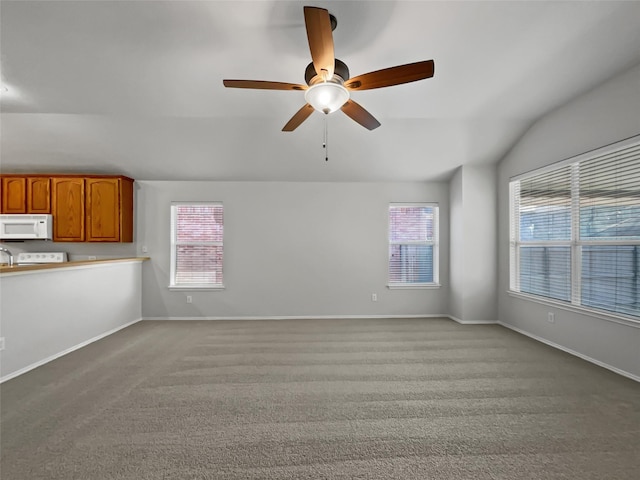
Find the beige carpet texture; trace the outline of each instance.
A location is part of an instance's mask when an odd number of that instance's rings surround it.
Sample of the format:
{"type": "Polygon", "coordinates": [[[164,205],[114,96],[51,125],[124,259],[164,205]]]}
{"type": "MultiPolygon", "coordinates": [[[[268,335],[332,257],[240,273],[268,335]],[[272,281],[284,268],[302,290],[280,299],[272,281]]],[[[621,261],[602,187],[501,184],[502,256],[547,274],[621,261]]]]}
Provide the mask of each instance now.
{"type": "Polygon", "coordinates": [[[1,480],[235,479],[509,479],[633,480],[640,478],[640,384],[496,325],[460,325],[447,319],[377,319],[250,321],[143,321],[1,385],[1,480]]]}

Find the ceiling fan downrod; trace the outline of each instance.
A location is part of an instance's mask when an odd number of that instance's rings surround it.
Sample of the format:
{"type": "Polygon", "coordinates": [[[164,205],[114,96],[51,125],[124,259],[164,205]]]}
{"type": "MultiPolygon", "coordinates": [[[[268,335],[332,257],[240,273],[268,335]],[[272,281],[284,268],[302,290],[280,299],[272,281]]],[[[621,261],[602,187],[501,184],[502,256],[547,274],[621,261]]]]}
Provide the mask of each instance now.
{"type": "Polygon", "coordinates": [[[324,121],[324,139],[323,146],[325,154],[325,161],[328,162],[328,114],[325,114],[324,121]]]}

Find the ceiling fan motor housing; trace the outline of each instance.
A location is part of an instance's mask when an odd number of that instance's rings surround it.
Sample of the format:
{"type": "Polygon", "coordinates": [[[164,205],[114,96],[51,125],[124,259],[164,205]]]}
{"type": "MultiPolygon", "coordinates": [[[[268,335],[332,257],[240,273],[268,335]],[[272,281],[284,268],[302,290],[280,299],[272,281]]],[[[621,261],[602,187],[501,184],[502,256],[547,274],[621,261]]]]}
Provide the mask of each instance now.
{"type": "MultiPolygon", "coordinates": [[[[336,58],[334,65],[334,76],[338,75],[343,82],[350,78],[349,74],[349,70],[346,64],[340,60],[336,58]]],[[[314,67],[313,63],[309,63],[305,71],[305,80],[307,85],[311,85],[316,82],[314,82],[315,77],[319,77],[314,67]]]]}

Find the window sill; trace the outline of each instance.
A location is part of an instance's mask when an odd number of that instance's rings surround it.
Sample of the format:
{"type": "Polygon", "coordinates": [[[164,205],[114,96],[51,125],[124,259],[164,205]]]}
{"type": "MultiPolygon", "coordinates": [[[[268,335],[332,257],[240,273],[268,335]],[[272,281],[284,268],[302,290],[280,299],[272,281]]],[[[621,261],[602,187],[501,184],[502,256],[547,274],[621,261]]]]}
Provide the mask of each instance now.
{"type": "Polygon", "coordinates": [[[428,284],[388,284],[387,287],[389,289],[439,289],[442,285],[434,283],[430,283],[428,284]]]}
{"type": "Polygon", "coordinates": [[[551,306],[568,311],[585,315],[637,328],[640,328],[640,319],[636,319],[632,317],[602,310],[597,310],[585,307],[573,305],[568,303],[547,298],[509,290],[507,290],[508,295],[512,297],[530,301],[541,304],[551,306]]]}
{"type": "Polygon", "coordinates": [[[226,287],[223,285],[171,285],[167,287],[171,291],[213,291],[224,290],[226,287]]]}

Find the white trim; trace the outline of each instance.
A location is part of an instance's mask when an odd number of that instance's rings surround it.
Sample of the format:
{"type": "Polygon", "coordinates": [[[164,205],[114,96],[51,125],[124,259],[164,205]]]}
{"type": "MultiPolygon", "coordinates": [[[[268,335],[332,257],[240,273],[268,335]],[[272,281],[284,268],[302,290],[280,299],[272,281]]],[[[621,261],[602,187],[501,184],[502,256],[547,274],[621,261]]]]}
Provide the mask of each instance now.
{"type": "Polygon", "coordinates": [[[199,321],[206,320],[215,321],[248,320],[311,320],[334,319],[350,319],[409,318],[413,319],[426,318],[446,318],[463,325],[474,324],[496,324],[550,346],[578,357],[584,360],[636,381],[640,383],[640,377],[631,373],[597,360],[511,325],[500,321],[480,320],[464,321],[448,314],[412,314],[408,315],[334,315],[312,316],[252,316],[230,317],[143,317],[113,329],[28,366],[6,375],[0,378],[0,384],[90,344],[141,321],[199,321]]]}
{"type": "MultiPolygon", "coordinates": [[[[424,245],[432,247],[432,276],[433,282],[428,284],[424,284],[417,286],[407,283],[388,283],[387,287],[391,289],[401,288],[418,289],[439,288],[440,274],[439,276],[440,234],[439,202],[389,202],[387,210],[387,242],[388,246],[395,245],[424,245]],[[416,241],[400,242],[390,240],[391,232],[391,218],[390,213],[392,208],[401,208],[403,207],[418,207],[431,208],[433,212],[433,239],[424,241],[416,241]]],[[[389,263],[390,265],[390,247],[387,252],[387,278],[390,279],[389,263]]]]}
{"type": "MultiPolygon", "coordinates": [[[[640,319],[636,313],[630,314],[612,312],[583,304],[582,296],[583,270],[583,247],[630,246],[640,245],[640,241],[636,237],[620,239],[616,237],[602,239],[589,237],[584,239],[580,237],[581,174],[579,169],[583,163],[592,164],[608,169],[609,162],[621,159],[634,161],[640,158],[640,134],[569,158],[526,173],[511,177],[509,184],[509,237],[510,241],[509,264],[510,270],[509,295],[519,294],[533,301],[533,296],[541,298],[543,304],[550,298],[531,292],[522,292],[519,269],[521,252],[526,248],[542,246],[570,247],[570,274],[568,279],[569,295],[568,300],[576,311],[601,317],[608,320],[633,326],[640,325],[640,319]],[[540,178],[544,181],[548,173],[569,171],[570,177],[570,240],[539,240],[522,240],[519,236],[520,228],[520,184],[523,180],[540,178]]],[[[616,271],[606,278],[615,280],[619,278],[616,271]]],[[[562,302],[560,308],[566,307],[562,302]]],[[[613,304],[617,306],[615,299],[613,304]]],[[[608,178],[612,175],[607,173],[608,178]]]]}
{"type": "Polygon", "coordinates": [[[580,164],[576,163],[571,166],[571,208],[570,212],[571,220],[571,241],[570,265],[571,285],[570,300],[572,305],[580,306],[581,302],[582,282],[582,248],[579,242],[580,238],[580,185],[579,178],[580,174],[579,170],[580,164]]]}
{"type": "Polygon", "coordinates": [[[515,182],[509,182],[509,230],[509,265],[510,269],[509,288],[515,291],[520,291],[520,250],[518,247],[520,240],[520,211],[519,206],[520,190],[519,183],[515,182]]]}
{"type": "Polygon", "coordinates": [[[576,241],[581,246],[640,246],[640,240],[599,240],[587,239],[576,241]]]}
{"type": "Polygon", "coordinates": [[[388,207],[434,207],[438,208],[440,203],[436,202],[390,202],[388,207]]]}
{"type": "Polygon", "coordinates": [[[447,315],[447,317],[456,322],[463,325],[484,325],[499,324],[498,320],[463,320],[456,317],[452,315],[447,315]]]}
{"type": "Polygon", "coordinates": [[[401,283],[397,284],[387,284],[387,289],[437,289],[441,288],[441,285],[437,283],[422,283],[424,284],[418,283],[413,284],[407,283],[401,283]]]}
{"type": "Polygon", "coordinates": [[[558,301],[545,297],[507,290],[508,295],[512,297],[554,307],[572,312],[589,316],[611,322],[617,323],[636,328],[640,328],[640,320],[636,320],[613,312],[609,312],[602,310],[597,310],[585,307],[574,305],[566,302],[558,301]]]}
{"type": "Polygon", "coordinates": [[[448,314],[409,314],[405,315],[322,315],[300,316],[211,316],[189,317],[176,317],[172,316],[166,317],[143,317],[142,321],[198,321],[202,320],[213,321],[257,320],[314,320],[347,319],[375,319],[394,318],[398,319],[440,318],[448,319],[448,314]]]}
{"type": "Polygon", "coordinates": [[[571,247],[573,243],[571,240],[543,240],[531,241],[526,240],[522,241],[516,241],[517,245],[521,247],[551,247],[555,246],[564,247],[571,247]]]}
{"type": "Polygon", "coordinates": [[[215,291],[224,290],[226,287],[223,285],[169,285],[167,288],[171,291],[215,291]]]}
{"type": "Polygon", "coordinates": [[[44,359],[22,368],[14,372],[8,374],[0,378],[0,383],[2,383],[43,365],[63,356],[97,341],[143,320],[143,318],[138,319],[110,330],[58,353],[50,356],[44,359]]]}
{"type": "MultiPolygon", "coordinates": [[[[193,202],[185,201],[172,201],[170,207],[170,278],[169,290],[211,290],[224,289],[224,285],[220,284],[207,284],[203,286],[191,285],[184,289],[182,284],[176,283],[177,253],[177,247],[180,245],[195,245],[218,246],[224,248],[224,219],[223,222],[223,242],[186,242],[177,240],[177,207],[182,206],[208,206],[213,207],[218,206],[223,209],[223,219],[224,217],[224,203],[221,201],[197,201],[193,202]]],[[[224,252],[221,267],[222,276],[224,280],[224,252]]]]}
{"type": "Polygon", "coordinates": [[[439,275],[440,259],[440,226],[439,209],[439,205],[434,206],[434,218],[435,230],[433,250],[433,272],[432,276],[433,280],[433,283],[439,287],[440,273],[439,275]]]}
{"type": "Polygon", "coordinates": [[[613,372],[638,382],[640,382],[640,376],[631,373],[590,357],[551,341],[528,332],[512,325],[498,321],[499,325],[509,329],[552,347],[570,354],[596,365],[607,369],[613,372]]]}

